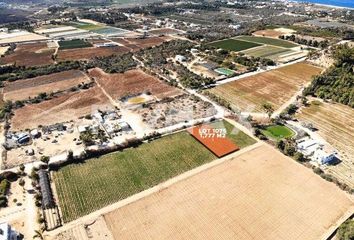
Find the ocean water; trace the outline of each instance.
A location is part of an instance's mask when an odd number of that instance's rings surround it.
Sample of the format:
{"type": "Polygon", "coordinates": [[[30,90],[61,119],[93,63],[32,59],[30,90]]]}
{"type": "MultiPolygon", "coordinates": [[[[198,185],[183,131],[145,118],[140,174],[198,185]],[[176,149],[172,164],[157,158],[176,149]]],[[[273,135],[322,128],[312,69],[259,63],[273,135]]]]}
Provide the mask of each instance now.
{"type": "Polygon", "coordinates": [[[354,0],[295,0],[301,2],[306,2],[322,4],[336,6],[343,7],[354,8],[354,0]]]}

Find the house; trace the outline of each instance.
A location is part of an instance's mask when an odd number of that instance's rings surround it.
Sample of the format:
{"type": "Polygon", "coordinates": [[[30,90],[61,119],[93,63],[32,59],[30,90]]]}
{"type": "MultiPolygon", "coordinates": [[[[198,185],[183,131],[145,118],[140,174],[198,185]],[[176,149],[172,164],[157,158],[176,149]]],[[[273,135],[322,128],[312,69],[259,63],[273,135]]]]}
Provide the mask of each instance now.
{"type": "Polygon", "coordinates": [[[335,161],[335,160],[339,159],[337,152],[334,149],[327,145],[324,145],[324,146],[316,150],[313,155],[313,160],[320,164],[328,164],[335,161]]]}
{"type": "Polygon", "coordinates": [[[0,223],[0,240],[16,240],[20,238],[20,234],[13,229],[12,228],[9,224],[5,223],[0,223]]]}
{"type": "Polygon", "coordinates": [[[21,133],[16,137],[18,137],[17,142],[20,144],[24,144],[30,141],[30,135],[26,133],[21,133]]]}
{"type": "Polygon", "coordinates": [[[32,138],[36,138],[40,137],[40,133],[37,129],[33,129],[30,133],[32,137],[32,138]]]}
{"type": "Polygon", "coordinates": [[[339,159],[339,157],[335,149],[328,144],[326,143],[321,143],[318,141],[309,137],[305,137],[296,141],[297,145],[297,150],[303,154],[307,157],[311,158],[311,160],[319,164],[327,164],[339,159]]]}
{"type": "Polygon", "coordinates": [[[182,62],[186,61],[186,57],[181,55],[177,55],[176,54],[175,59],[177,62],[182,62]]]}

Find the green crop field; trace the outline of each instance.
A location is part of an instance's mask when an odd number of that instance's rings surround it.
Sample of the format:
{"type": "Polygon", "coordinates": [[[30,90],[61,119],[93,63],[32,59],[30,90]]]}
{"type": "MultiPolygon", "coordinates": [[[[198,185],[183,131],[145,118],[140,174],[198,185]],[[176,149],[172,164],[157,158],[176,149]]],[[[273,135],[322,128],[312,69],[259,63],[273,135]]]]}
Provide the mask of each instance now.
{"type": "MultiPolygon", "coordinates": [[[[120,152],[116,152],[93,159],[88,160],[84,163],[68,165],[53,173],[53,179],[56,187],[64,222],[70,221],[87,214],[149,188],[180,174],[216,159],[214,155],[200,143],[191,136],[187,131],[183,131],[153,141],[149,143],[145,143],[135,148],[131,148],[120,152]]],[[[226,122],[222,126],[227,129],[229,139],[237,144],[241,148],[255,143],[255,140],[244,133],[233,129],[233,125],[226,122]]],[[[218,122],[213,124],[215,127],[219,127],[218,122]]]]}
{"type": "Polygon", "coordinates": [[[75,39],[77,40],[72,40],[60,41],[59,44],[59,49],[63,50],[68,49],[83,48],[88,47],[92,47],[92,44],[83,40],[75,39]]]}
{"type": "Polygon", "coordinates": [[[292,48],[297,46],[299,45],[290,42],[279,39],[270,38],[264,37],[246,36],[241,36],[234,39],[238,40],[242,40],[252,42],[252,43],[265,44],[281,47],[288,48],[292,48]]]}
{"type": "Polygon", "coordinates": [[[288,52],[290,52],[292,51],[286,48],[282,48],[273,46],[263,46],[255,49],[251,49],[243,51],[245,54],[250,56],[257,57],[268,58],[272,58],[273,55],[276,55],[282,53],[284,54],[288,52]]]}
{"type": "Polygon", "coordinates": [[[243,41],[232,39],[225,39],[227,40],[223,40],[207,44],[214,47],[219,48],[226,50],[233,51],[241,51],[255,47],[260,46],[261,46],[261,44],[243,41]]]}
{"type": "Polygon", "coordinates": [[[279,125],[274,125],[266,127],[262,132],[263,134],[268,137],[275,140],[278,140],[293,136],[295,133],[289,128],[285,126],[279,125]]]}

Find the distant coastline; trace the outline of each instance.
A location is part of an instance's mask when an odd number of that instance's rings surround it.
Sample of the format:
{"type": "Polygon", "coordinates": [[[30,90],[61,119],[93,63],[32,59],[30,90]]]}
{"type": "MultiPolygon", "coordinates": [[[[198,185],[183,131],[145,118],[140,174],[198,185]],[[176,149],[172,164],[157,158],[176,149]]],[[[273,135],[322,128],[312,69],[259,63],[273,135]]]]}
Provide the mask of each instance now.
{"type": "Polygon", "coordinates": [[[329,7],[343,8],[347,8],[353,10],[354,8],[354,1],[352,0],[293,0],[291,1],[300,2],[306,2],[321,5],[329,7]]]}

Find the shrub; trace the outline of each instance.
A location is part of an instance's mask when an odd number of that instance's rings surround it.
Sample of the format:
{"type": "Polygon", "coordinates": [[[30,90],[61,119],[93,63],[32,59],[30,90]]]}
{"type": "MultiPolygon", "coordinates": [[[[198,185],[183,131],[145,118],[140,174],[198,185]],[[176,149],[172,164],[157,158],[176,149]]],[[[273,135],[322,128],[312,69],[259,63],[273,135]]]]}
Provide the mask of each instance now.
{"type": "Polygon", "coordinates": [[[339,240],[350,240],[354,239],[354,221],[350,219],[345,222],[339,227],[337,232],[337,236],[339,240]]]}

